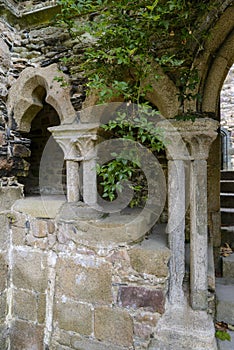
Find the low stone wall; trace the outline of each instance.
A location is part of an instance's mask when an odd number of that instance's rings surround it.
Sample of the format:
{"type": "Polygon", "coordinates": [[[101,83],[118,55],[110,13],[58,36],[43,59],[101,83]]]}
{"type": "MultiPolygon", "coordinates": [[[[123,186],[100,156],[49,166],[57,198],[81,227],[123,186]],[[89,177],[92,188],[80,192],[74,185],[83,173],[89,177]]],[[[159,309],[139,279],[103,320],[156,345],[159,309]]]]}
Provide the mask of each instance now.
{"type": "MultiPolygon", "coordinates": [[[[107,244],[91,241],[90,246],[81,243],[87,233],[77,229],[77,224],[52,218],[37,218],[27,213],[11,210],[0,214],[1,225],[0,238],[1,245],[0,256],[0,307],[1,311],[0,328],[2,335],[0,339],[1,349],[7,349],[8,343],[11,350],[53,349],[102,350],[147,349],[158,321],[163,313],[167,291],[169,250],[166,246],[166,236],[162,227],[155,228],[153,234],[141,242],[128,244],[107,244]]],[[[110,222],[106,225],[112,233],[112,226],[110,222]]]]}

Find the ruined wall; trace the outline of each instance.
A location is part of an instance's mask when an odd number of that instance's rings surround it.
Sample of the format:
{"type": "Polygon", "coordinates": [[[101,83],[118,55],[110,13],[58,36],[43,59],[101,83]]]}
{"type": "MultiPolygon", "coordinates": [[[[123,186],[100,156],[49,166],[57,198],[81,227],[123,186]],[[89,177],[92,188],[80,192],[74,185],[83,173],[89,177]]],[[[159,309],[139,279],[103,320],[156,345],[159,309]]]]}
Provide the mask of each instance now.
{"type": "Polygon", "coordinates": [[[38,204],[31,202],[31,213],[20,213],[16,201],[15,210],[0,215],[1,223],[0,239],[1,245],[0,258],[1,274],[0,285],[1,331],[0,342],[2,350],[6,349],[17,350],[21,349],[30,350],[35,349],[66,350],[70,349],[85,350],[108,350],[147,349],[160,316],[164,311],[167,289],[169,250],[166,246],[166,236],[157,231],[147,240],[142,243],[113,243],[116,233],[109,223],[102,225],[102,230],[108,230],[108,240],[100,242],[100,235],[95,238],[97,228],[94,227],[93,238],[88,241],[85,237],[87,233],[82,223],[70,223],[63,220],[35,217],[38,204]],[[109,240],[111,236],[113,240],[111,245],[109,240]]]}
{"type": "MultiPolygon", "coordinates": [[[[112,231],[113,226],[110,222],[104,225],[105,236],[114,238],[111,243],[100,236],[103,228],[96,227],[93,222],[89,228],[57,216],[58,208],[63,202],[56,200],[51,200],[48,205],[50,210],[54,211],[54,215],[44,215],[44,202],[25,201],[24,206],[15,200],[22,196],[22,188],[13,178],[2,180],[0,188],[0,200],[1,204],[0,223],[0,348],[15,350],[46,350],[110,350],[140,350],[147,349],[153,336],[158,322],[165,310],[165,303],[168,291],[168,265],[170,254],[164,227],[161,234],[156,229],[149,237],[127,241],[118,241],[121,229],[112,231]],[[9,210],[14,203],[14,209],[9,210]]],[[[0,111],[1,117],[0,124],[0,176],[7,177],[16,176],[25,178],[28,174],[30,159],[29,143],[27,138],[32,139],[32,133],[36,138],[45,110],[38,118],[29,134],[20,135],[14,130],[18,127],[14,122],[10,130],[8,126],[8,118],[14,121],[14,115],[7,115],[6,101],[9,89],[15,82],[21,72],[28,67],[48,67],[54,62],[68,76],[71,87],[71,101],[75,111],[79,110],[85,98],[85,81],[78,67],[66,67],[59,59],[65,56],[82,55],[84,45],[88,44],[85,36],[77,40],[71,40],[68,33],[51,25],[34,27],[17,30],[1,19],[0,58],[0,111]]],[[[211,235],[219,230],[219,206],[210,209],[212,213],[210,219],[211,235]]],[[[209,176],[219,178],[219,168],[217,161],[217,144],[212,156],[213,168],[209,167],[209,176]]],[[[214,189],[213,183],[209,191],[211,203],[217,203],[212,197],[214,192],[219,195],[218,180],[214,189]]],[[[19,6],[32,5],[41,6],[38,2],[19,2],[19,6]]],[[[33,193],[38,192],[37,184],[32,186],[28,183],[29,187],[28,192],[34,187],[33,193]]],[[[130,230],[133,235],[142,227],[137,225],[130,230]]],[[[34,165],[39,163],[40,154],[36,154],[34,165]]],[[[217,250],[220,244],[216,241],[217,250]]],[[[169,91],[166,84],[164,89],[169,91]]],[[[44,146],[39,142],[38,147],[44,146]]]]}
{"type": "MultiPolygon", "coordinates": [[[[0,41],[0,64],[1,68],[0,73],[0,176],[17,176],[21,178],[28,175],[30,163],[30,134],[28,139],[27,134],[23,135],[15,131],[17,125],[13,123],[13,127],[9,128],[9,120],[14,119],[14,115],[8,115],[6,104],[9,89],[15,82],[22,71],[28,67],[46,67],[53,63],[57,63],[59,68],[69,76],[69,83],[71,86],[71,101],[75,110],[79,110],[85,97],[85,90],[84,79],[81,72],[74,73],[74,67],[72,74],[60,61],[61,57],[70,56],[74,53],[82,55],[83,49],[83,45],[86,45],[85,41],[81,42],[71,40],[69,34],[58,28],[49,26],[18,31],[8,24],[2,19],[0,23],[1,36],[0,41]]],[[[56,123],[47,125],[49,126],[58,125],[56,123]]]]}

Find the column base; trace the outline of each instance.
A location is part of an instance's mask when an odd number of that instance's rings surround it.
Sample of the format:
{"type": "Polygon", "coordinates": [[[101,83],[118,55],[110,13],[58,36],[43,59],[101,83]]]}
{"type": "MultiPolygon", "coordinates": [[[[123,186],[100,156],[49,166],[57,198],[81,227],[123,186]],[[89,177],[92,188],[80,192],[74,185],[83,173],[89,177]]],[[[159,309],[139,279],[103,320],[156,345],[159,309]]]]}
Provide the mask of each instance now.
{"type": "Polygon", "coordinates": [[[204,311],[194,311],[187,303],[183,306],[173,306],[169,304],[167,306],[167,310],[158,323],[156,330],[155,336],[152,340],[148,350],[217,350],[217,341],[216,343],[214,324],[212,318],[204,311]]]}

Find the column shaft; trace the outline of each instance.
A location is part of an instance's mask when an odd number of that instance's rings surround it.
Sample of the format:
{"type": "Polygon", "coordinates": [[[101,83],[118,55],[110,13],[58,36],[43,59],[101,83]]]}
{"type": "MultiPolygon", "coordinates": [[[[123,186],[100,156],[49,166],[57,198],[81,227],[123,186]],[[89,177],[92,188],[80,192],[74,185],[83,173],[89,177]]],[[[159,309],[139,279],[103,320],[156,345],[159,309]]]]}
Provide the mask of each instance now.
{"type": "Polygon", "coordinates": [[[97,200],[97,190],[96,169],[96,159],[94,158],[90,158],[92,159],[86,160],[83,163],[83,197],[84,203],[88,204],[89,205],[96,204],[97,200]]]}
{"type": "Polygon", "coordinates": [[[208,252],[207,223],[207,161],[202,159],[198,159],[191,162],[190,198],[190,224],[191,222],[190,236],[191,241],[190,248],[190,277],[191,299],[191,304],[194,310],[202,310],[207,309],[207,288],[208,252]]]}
{"type": "Polygon", "coordinates": [[[80,197],[80,193],[79,189],[80,185],[79,180],[79,166],[78,162],[74,161],[67,160],[66,162],[67,182],[67,201],[70,202],[75,202],[79,201],[80,197]]]}
{"type": "Polygon", "coordinates": [[[184,300],[184,293],[182,288],[185,271],[185,169],[183,160],[170,160],[168,163],[168,225],[167,229],[169,236],[169,248],[171,249],[170,270],[169,300],[173,304],[181,304],[184,300]]]}

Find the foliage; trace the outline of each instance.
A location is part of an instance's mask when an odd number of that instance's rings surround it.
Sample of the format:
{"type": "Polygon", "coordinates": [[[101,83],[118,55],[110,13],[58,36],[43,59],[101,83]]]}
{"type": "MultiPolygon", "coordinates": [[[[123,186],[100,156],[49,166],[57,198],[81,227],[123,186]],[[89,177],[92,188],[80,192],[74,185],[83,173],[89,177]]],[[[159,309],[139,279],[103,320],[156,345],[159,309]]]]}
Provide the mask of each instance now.
{"type": "MultiPolygon", "coordinates": [[[[98,94],[100,103],[118,98],[125,102],[140,105],[148,109],[147,94],[152,91],[152,81],[160,78],[155,67],[160,66],[174,81],[179,91],[178,96],[183,114],[185,102],[199,97],[196,90],[199,79],[196,67],[192,67],[192,58],[194,47],[202,49],[202,33],[197,36],[195,19],[208,8],[207,1],[199,0],[140,0],[136,1],[122,0],[57,0],[61,7],[61,13],[58,18],[59,24],[66,27],[74,38],[82,40],[83,33],[88,34],[91,42],[84,50],[82,57],[71,57],[73,65],[79,64],[81,70],[85,72],[88,90],[98,94]]],[[[96,167],[103,187],[103,197],[114,200],[118,191],[123,190],[123,183],[131,180],[135,193],[145,193],[144,177],[140,171],[140,164],[133,161],[126,160],[123,154],[119,154],[109,163],[96,167]]],[[[124,114],[120,114],[118,118],[103,126],[103,129],[114,137],[118,137],[138,142],[149,148],[153,152],[159,152],[163,147],[157,130],[147,116],[134,116],[133,125],[124,114]]],[[[139,204],[140,200],[134,198],[132,203],[139,204]]],[[[155,109],[151,109],[153,115],[155,109]]],[[[66,57],[64,62],[68,62],[66,57]]]]}
{"type": "Polygon", "coordinates": [[[221,330],[217,330],[215,333],[216,338],[217,338],[223,341],[228,340],[226,341],[231,341],[231,337],[229,333],[227,331],[221,330]]]}
{"type": "Polygon", "coordinates": [[[58,81],[56,82],[60,83],[60,86],[65,88],[66,87],[68,86],[68,82],[65,80],[63,76],[55,76],[54,79],[54,81],[58,81]]]}
{"type": "Polygon", "coordinates": [[[183,106],[185,100],[196,98],[195,88],[199,78],[195,67],[191,67],[193,49],[194,45],[202,48],[202,44],[199,40],[202,35],[196,36],[195,18],[206,10],[208,6],[206,1],[164,0],[141,0],[135,1],[121,0],[117,1],[109,0],[57,0],[61,7],[61,14],[59,18],[60,25],[65,25],[73,36],[78,37],[83,33],[89,33],[93,39],[93,44],[86,48],[82,61],[83,68],[89,80],[88,85],[90,89],[99,91],[100,97],[100,102],[106,101],[116,96],[123,96],[125,101],[130,100],[135,103],[140,103],[151,88],[151,84],[146,84],[146,79],[150,77],[152,81],[158,77],[153,70],[153,64],[159,64],[168,74],[173,73],[176,77],[176,84],[180,90],[178,98],[183,106]],[[75,20],[75,16],[79,16],[79,21],[75,20]],[[183,68],[178,71],[178,67],[183,68]]]}
{"type": "Polygon", "coordinates": [[[122,192],[124,183],[128,183],[129,187],[133,190],[135,194],[130,203],[130,207],[137,206],[142,206],[147,197],[146,181],[147,181],[141,169],[141,160],[138,151],[134,148],[135,142],[147,148],[152,152],[158,152],[164,149],[165,143],[163,136],[163,132],[160,128],[156,127],[157,112],[143,106],[139,106],[133,105],[129,118],[129,108],[125,111],[119,111],[116,118],[101,126],[105,131],[109,133],[112,138],[120,138],[123,140],[134,141],[132,147],[123,148],[119,153],[112,153],[113,160],[101,166],[97,164],[97,173],[102,180],[99,184],[103,186],[103,197],[108,199],[111,201],[115,199],[118,192],[122,192]]]}

